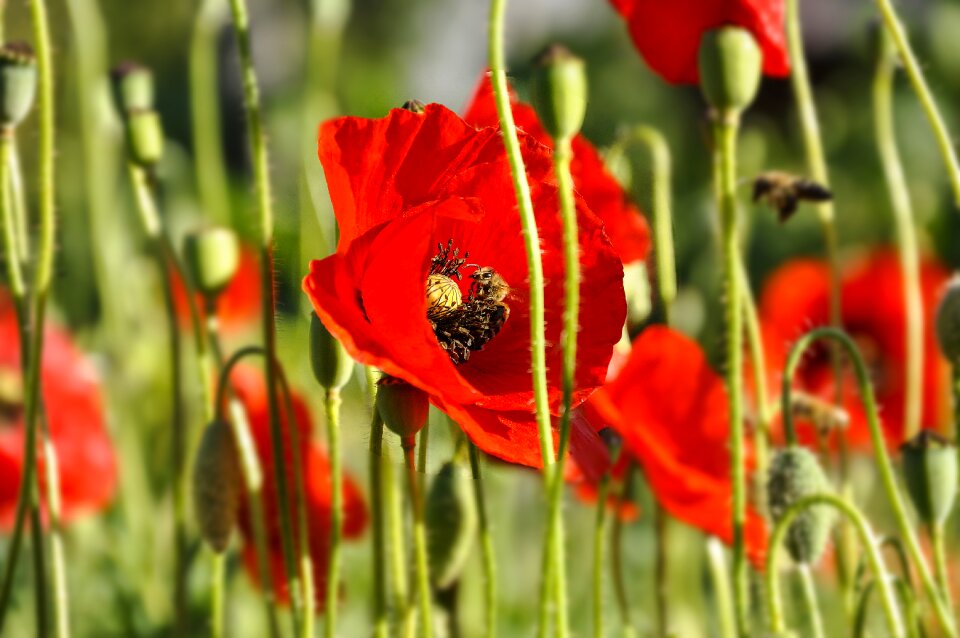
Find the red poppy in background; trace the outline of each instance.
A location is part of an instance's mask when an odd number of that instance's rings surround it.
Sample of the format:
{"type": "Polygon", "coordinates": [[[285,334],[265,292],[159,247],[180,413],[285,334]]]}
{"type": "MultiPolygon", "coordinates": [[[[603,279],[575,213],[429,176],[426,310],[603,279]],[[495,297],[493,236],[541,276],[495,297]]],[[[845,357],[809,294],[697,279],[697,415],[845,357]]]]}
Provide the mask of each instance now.
{"type": "MultiPolygon", "coordinates": [[[[274,476],[273,451],[270,435],[270,419],[266,388],[262,373],[258,368],[238,364],[231,374],[231,385],[245,407],[263,474],[264,517],[267,522],[267,532],[273,585],[281,600],[288,601],[282,549],[278,501],[274,476]]],[[[294,394],[292,400],[296,426],[299,434],[300,447],[297,451],[304,472],[305,494],[317,610],[324,609],[331,523],[331,482],[329,462],[323,447],[311,441],[311,418],[307,405],[300,396],[294,394]]],[[[367,510],[360,488],[347,474],[343,476],[343,537],[347,539],[359,537],[367,524],[367,510]]],[[[259,576],[249,512],[244,497],[240,520],[240,528],[244,538],[244,561],[250,575],[256,580],[259,576]]],[[[296,504],[292,490],[294,482],[292,449],[288,438],[284,443],[288,486],[291,486],[290,511],[296,513],[296,504]]],[[[283,432],[289,434],[289,422],[283,414],[283,432]]]]}
{"type": "Polygon", "coordinates": [[[728,25],[740,26],[750,31],[756,39],[763,53],[763,72],[767,75],[781,77],[789,74],[789,58],[786,46],[784,28],[784,0],[609,0],[614,7],[627,22],[630,34],[635,46],[652,70],[668,82],[675,84],[695,84],[699,83],[698,52],[703,34],[716,28],[728,25]]]}
{"type": "MultiPolygon", "coordinates": [[[[906,315],[901,269],[896,251],[887,249],[877,251],[848,265],[843,274],[841,288],[843,326],[858,344],[870,371],[883,426],[890,445],[902,442],[905,391],[904,384],[906,315]]],[[[769,366],[776,388],[790,348],[799,337],[813,328],[829,324],[829,269],[826,263],[809,259],[797,259],[782,266],[767,279],[760,300],[760,313],[769,366]]],[[[924,308],[924,353],[921,426],[937,428],[948,410],[945,362],[938,350],[933,327],[933,316],[940,292],[950,274],[937,262],[926,260],[921,263],[921,292],[924,308]]],[[[835,385],[828,345],[819,344],[812,346],[797,372],[793,386],[829,401],[834,399],[835,385]]],[[[851,417],[846,439],[853,445],[867,448],[870,444],[869,432],[852,371],[845,375],[843,405],[851,417]]]]}
{"type": "MultiPolygon", "coordinates": [[[[234,334],[251,328],[262,317],[260,271],[257,252],[254,247],[248,244],[241,244],[237,271],[229,284],[218,296],[216,309],[220,330],[227,334],[234,334]]],[[[185,329],[192,328],[191,317],[185,284],[175,275],[171,280],[177,316],[181,326],[185,329]]],[[[202,295],[198,293],[195,298],[198,311],[204,316],[204,303],[202,295]]]]}
{"type": "MultiPolygon", "coordinates": [[[[646,259],[651,244],[649,227],[643,214],[631,201],[618,182],[608,171],[599,153],[582,135],[576,135],[572,142],[573,158],[571,164],[571,171],[576,188],[591,211],[603,221],[606,232],[625,265],[646,259]]],[[[464,120],[476,126],[497,126],[499,122],[491,83],[488,75],[484,74],[477,87],[464,116],[464,120]]],[[[515,93],[511,91],[512,110],[517,127],[552,149],[553,140],[541,124],[534,109],[518,99],[515,93]]]]}
{"type": "MultiPolygon", "coordinates": [[[[617,377],[597,392],[586,405],[588,409],[595,412],[622,436],[625,453],[639,463],[658,503],[674,517],[730,543],[732,539],[732,494],[730,478],[728,404],[723,380],[710,367],[701,349],[694,341],[666,327],[654,326],[645,330],[634,342],[630,358],[617,377]]],[[[751,507],[748,511],[745,531],[747,551],[754,564],[761,566],[766,545],[766,527],[761,516],[751,507]]]]}
{"type": "MultiPolygon", "coordinates": [[[[117,467],[113,447],[106,431],[97,373],[72,343],[68,335],[58,328],[47,325],[41,367],[41,382],[45,413],[52,443],[57,455],[61,498],[61,521],[67,522],[83,514],[102,510],[110,503],[116,489],[117,467]]],[[[24,460],[23,390],[17,322],[12,302],[0,290],[0,530],[10,530],[13,525],[24,460]]],[[[44,476],[43,459],[38,455],[41,480],[44,476]]]]}
{"type": "MultiPolygon", "coordinates": [[[[336,254],[312,264],[303,286],[322,322],[339,339],[354,358],[424,390],[435,405],[453,418],[476,445],[487,453],[507,461],[535,467],[541,466],[530,371],[529,290],[525,252],[509,169],[498,127],[475,128],[441,105],[430,104],[422,114],[396,109],[383,119],[338,118],[320,126],[319,152],[341,233],[336,254]],[[499,332],[456,364],[427,317],[426,284],[434,263],[448,243],[466,259],[459,286],[467,300],[478,267],[493,268],[509,284],[508,314],[499,332]]],[[[603,231],[603,225],[578,196],[582,278],[575,405],[585,400],[603,381],[614,343],[619,339],[626,312],[620,260],[603,231]]],[[[547,362],[550,406],[555,415],[561,402],[561,320],[563,305],[562,233],[549,149],[527,134],[519,134],[538,225],[545,278],[547,362]]],[[[587,421],[577,418],[572,429],[571,454],[585,472],[601,472],[608,456],[601,442],[587,421]]]]}

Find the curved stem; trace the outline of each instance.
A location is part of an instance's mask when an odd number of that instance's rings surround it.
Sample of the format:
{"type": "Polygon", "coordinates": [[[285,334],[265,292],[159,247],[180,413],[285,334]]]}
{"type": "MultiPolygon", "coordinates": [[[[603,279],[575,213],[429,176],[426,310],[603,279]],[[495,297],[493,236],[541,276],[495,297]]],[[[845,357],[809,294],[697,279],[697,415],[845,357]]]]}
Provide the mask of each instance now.
{"type": "Polygon", "coordinates": [[[904,66],[905,71],[922,106],[936,140],[947,170],[956,205],[960,206],[960,167],[950,134],[938,110],[937,106],[920,67],[912,50],[909,41],[890,0],[875,0],[886,29],[892,38],[895,47],[904,66]]]}
{"type": "Polygon", "coordinates": [[[325,634],[328,638],[335,638],[340,575],[340,555],[342,535],[343,506],[340,440],[340,408],[342,401],[339,390],[330,388],[325,393],[324,407],[326,412],[331,481],[331,521],[329,561],[327,575],[325,634]]]}
{"type": "Polygon", "coordinates": [[[923,355],[924,333],[919,258],[910,197],[897,146],[894,125],[892,91],[896,59],[883,33],[873,85],[873,98],[875,118],[875,134],[892,206],[900,251],[900,263],[903,279],[903,292],[906,315],[905,333],[904,410],[903,415],[903,440],[911,438],[920,430],[922,415],[923,355]]]}
{"type": "Polygon", "coordinates": [[[406,471],[407,484],[413,517],[413,530],[416,577],[420,610],[421,634],[424,638],[430,638],[433,632],[432,607],[429,571],[427,553],[423,495],[420,486],[416,466],[415,453],[416,437],[407,437],[402,440],[406,471]]]}
{"type": "Polygon", "coordinates": [[[468,442],[474,493],[477,508],[484,580],[484,602],[486,633],[486,638],[495,638],[496,634],[497,612],[497,594],[496,565],[494,555],[494,548],[484,493],[482,471],[478,448],[472,442],[468,442]]]}
{"type": "Polygon", "coordinates": [[[813,638],[824,638],[825,635],[823,626],[823,622],[816,596],[817,592],[811,569],[809,565],[800,565],[798,568],[798,573],[801,583],[801,589],[803,602],[811,633],[813,638]]]}
{"type": "Polygon", "coordinates": [[[830,338],[839,342],[854,365],[856,379],[871,435],[876,465],[880,475],[882,484],[901,534],[906,543],[907,549],[918,570],[925,590],[933,605],[936,616],[945,633],[950,636],[956,636],[955,624],[943,599],[938,592],[933,576],[920,548],[916,535],[910,523],[903,500],[897,486],[881,428],[875,399],[866,367],[856,345],[847,334],[834,328],[819,328],[807,333],[796,342],[790,352],[784,370],[782,393],[784,430],[789,440],[795,441],[793,417],[789,409],[792,380],[804,351],[815,341],[822,338],[830,338]]]}
{"type": "Polygon", "coordinates": [[[723,260],[723,273],[726,292],[725,343],[725,377],[729,406],[729,431],[731,478],[733,497],[732,518],[733,540],[733,590],[738,634],[748,634],[749,598],[744,532],[746,512],[746,493],[743,439],[742,398],[742,313],[740,265],[736,192],[736,138],[740,120],[737,116],[719,117],[714,123],[716,173],[721,225],[721,237],[723,260]]]}
{"type": "Polygon", "coordinates": [[[787,631],[783,613],[783,604],[779,584],[777,565],[779,550],[795,517],[804,510],[817,505],[827,505],[833,507],[847,518],[854,526],[859,536],[874,575],[874,580],[878,585],[884,609],[885,616],[892,635],[896,638],[905,638],[905,630],[892,586],[869,524],[856,507],[840,497],[830,494],[815,494],[804,497],[791,506],[777,523],[770,538],[766,560],[765,579],[767,602],[772,632],[779,635],[787,631]]]}

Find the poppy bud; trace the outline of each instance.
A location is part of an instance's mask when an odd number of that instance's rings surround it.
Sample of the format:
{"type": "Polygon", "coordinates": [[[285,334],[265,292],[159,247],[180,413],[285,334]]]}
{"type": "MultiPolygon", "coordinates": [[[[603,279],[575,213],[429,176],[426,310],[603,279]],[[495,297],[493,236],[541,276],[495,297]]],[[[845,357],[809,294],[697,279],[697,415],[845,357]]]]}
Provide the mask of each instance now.
{"type": "Polygon", "coordinates": [[[311,312],[310,329],[310,357],[312,370],[315,378],[322,387],[328,390],[339,390],[349,381],[353,368],[353,361],[339,341],[324,326],[315,312],[311,312]]]}
{"type": "Polygon", "coordinates": [[[218,295],[230,283],[238,269],[239,259],[239,244],[235,233],[228,228],[211,226],[193,231],[184,237],[184,260],[192,282],[200,292],[211,297],[218,295]]]}
{"type": "Polygon", "coordinates": [[[533,88],[533,103],[544,127],[553,139],[570,139],[580,131],[584,120],[587,100],[587,80],[583,61],[561,45],[549,46],[537,59],[533,88]]]}
{"type": "Polygon", "coordinates": [[[935,331],[940,348],[946,358],[954,365],[960,364],[960,276],[954,276],[946,286],[942,296],[937,310],[935,331]]]}
{"type": "Polygon", "coordinates": [[[0,48],[0,124],[4,128],[16,127],[27,115],[31,109],[36,91],[37,77],[36,62],[33,50],[27,43],[18,42],[7,44],[0,48]]]}
{"type": "Polygon", "coordinates": [[[134,111],[152,110],[154,103],[154,82],[152,73],[150,69],[132,61],[126,61],[113,68],[111,74],[114,101],[118,112],[125,116],[134,111]]]}
{"type": "Polygon", "coordinates": [[[704,33],[699,50],[699,65],[701,90],[708,103],[721,114],[739,113],[753,101],[758,89],[762,71],[762,53],[754,36],[747,30],[739,27],[727,26],[704,33]]]}
{"type": "Polygon", "coordinates": [[[428,536],[428,550],[430,574],[437,589],[446,589],[458,579],[468,558],[472,544],[476,535],[478,522],[476,504],[472,488],[472,478],[465,470],[451,461],[442,467],[430,486],[425,505],[425,519],[428,536]]]}
{"type": "Polygon", "coordinates": [[[907,490],[920,520],[931,527],[942,525],[952,508],[956,497],[958,476],[958,464],[956,448],[945,438],[930,430],[924,430],[900,446],[902,457],[902,467],[907,490]]]}
{"type": "Polygon", "coordinates": [[[193,487],[194,509],[201,535],[217,553],[224,551],[228,544],[231,533],[236,523],[240,505],[242,480],[237,449],[229,423],[217,419],[204,430],[193,468],[193,487]]]}
{"type": "Polygon", "coordinates": [[[162,157],[163,149],[163,131],[159,116],[154,110],[137,110],[129,112],[126,122],[126,130],[128,146],[131,160],[140,166],[147,167],[155,165],[162,157]]]}
{"type": "MultiPolygon", "coordinates": [[[[774,520],[779,521],[790,507],[806,496],[828,492],[831,487],[814,454],[802,447],[790,446],[777,453],[770,466],[767,485],[769,510],[774,520]]],[[[803,510],[793,519],[785,539],[787,550],[796,563],[814,564],[820,557],[826,546],[833,520],[833,512],[828,506],[814,505],[803,510]]]]}
{"type": "Polygon", "coordinates": [[[428,417],[429,405],[426,393],[402,380],[393,377],[385,376],[378,381],[378,390],[376,400],[376,407],[385,426],[403,439],[407,439],[416,435],[426,423],[428,417]]]}

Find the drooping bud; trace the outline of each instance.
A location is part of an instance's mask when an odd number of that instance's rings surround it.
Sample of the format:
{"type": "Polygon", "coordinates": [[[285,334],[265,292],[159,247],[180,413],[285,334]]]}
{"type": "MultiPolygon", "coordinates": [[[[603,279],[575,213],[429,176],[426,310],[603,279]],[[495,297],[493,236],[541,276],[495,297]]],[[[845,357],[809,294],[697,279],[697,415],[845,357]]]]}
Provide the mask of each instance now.
{"type": "MultiPolygon", "coordinates": [[[[770,465],[768,483],[768,506],[774,521],[779,521],[792,506],[806,496],[830,491],[830,485],[817,460],[816,456],[806,449],[798,446],[790,446],[777,453],[770,465]]],[[[812,564],[818,561],[826,546],[834,516],[829,506],[815,505],[805,509],[794,518],[787,533],[785,544],[790,555],[795,562],[803,564],[812,564]]]]}
{"type": "Polygon", "coordinates": [[[213,422],[204,430],[195,461],[192,480],[195,515],[201,535],[217,553],[224,551],[229,543],[230,535],[236,523],[240,506],[242,478],[237,449],[229,423],[218,420],[213,422]]]}
{"type": "Polygon", "coordinates": [[[720,114],[738,114],[752,102],[756,95],[762,74],[762,53],[754,36],[748,30],[738,27],[726,26],[705,33],[701,40],[699,51],[699,65],[701,90],[707,102],[720,114]]]}
{"type": "Polygon", "coordinates": [[[123,115],[136,111],[151,110],[154,105],[154,84],[153,75],[150,69],[132,61],[127,61],[119,64],[112,69],[111,74],[114,102],[118,112],[123,115]]]}
{"type": "Polygon", "coordinates": [[[956,498],[958,477],[958,463],[956,447],[943,437],[930,430],[924,430],[900,446],[906,488],[920,520],[930,526],[942,525],[949,514],[956,498]]]}
{"type": "Polygon", "coordinates": [[[239,243],[235,234],[232,230],[222,227],[210,226],[193,231],[185,236],[183,247],[185,264],[192,282],[200,292],[209,297],[214,297],[224,290],[236,274],[239,263],[239,243]]]}
{"type": "Polygon", "coordinates": [[[458,579],[469,556],[471,547],[476,535],[478,521],[476,505],[472,487],[472,478],[464,469],[449,461],[442,468],[431,484],[425,503],[425,519],[428,536],[428,550],[430,574],[436,589],[446,589],[458,579]]]}
{"type": "Polygon", "coordinates": [[[127,142],[131,160],[138,165],[145,167],[152,167],[162,158],[163,148],[163,129],[158,113],[152,110],[137,110],[129,113],[125,123],[127,142]]]}
{"type": "Polygon", "coordinates": [[[539,55],[536,61],[536,72],[534,77],[532,102],[545,129],[555,139],[570,139],[580,131],[584,120],[587,100],[587,80],[584,62],[561,45],[552,45],[539,55]]]}
{"type": "Polygon", "coordinates": [[[937,309],[935,330],[940,348],[944,355],[952,365],[960,365],[960,275],[955,275],[946,286],[937,309]]]}
{"type": "Polygon", "coordinates": [[[353,370],[353,361],[342,345],[325,327],[315,312],[311,312],[310,329],[310,355],[312,371],[317,382],[324,388],[328,390],[340,390],[349,380],[353,370]]]}
{"type": "Polygon", "coordinates": [[[378,389],[376,401],[377,410],[386,427],[403,439],[407,439],[416,435],[426,423],[429,411],[429,403],[426,393],[402,380],[385,375],[378,383],[378,389]]]}
{"type": "Polygon", "coordinates": [[[37,78],[36,62],[33,49],[27,43],[15,42],[0,47],[0,126],[6,129],[15,127],[27,116],[33,104],[36,92],[37,78]]]}

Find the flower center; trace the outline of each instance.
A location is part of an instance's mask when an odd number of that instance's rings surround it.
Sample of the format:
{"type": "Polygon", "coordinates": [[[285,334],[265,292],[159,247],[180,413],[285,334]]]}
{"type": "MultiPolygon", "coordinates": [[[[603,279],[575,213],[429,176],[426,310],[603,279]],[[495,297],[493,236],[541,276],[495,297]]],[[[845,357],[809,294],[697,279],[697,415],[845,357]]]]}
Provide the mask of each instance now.
{"type": "Polygon", "coordinates": [[[509,285],[493,267],[465,263],[470,253],[465,252],[463,258],[459,257],[459,248],[453,248],[452,238],[446,245],[438,244],[438,251],[432,261],[426,284],[427,318],[441,346],[456,365],[469,361],[471,352],[479,351],[497,335],[509,316],[509,307],[504,301],[510,290],[509,285]],[[458,283],[463,278],[463,268],[474,268],[470,276],[471,282],[465,299],[458,283]]]}

